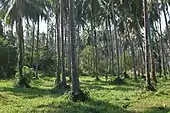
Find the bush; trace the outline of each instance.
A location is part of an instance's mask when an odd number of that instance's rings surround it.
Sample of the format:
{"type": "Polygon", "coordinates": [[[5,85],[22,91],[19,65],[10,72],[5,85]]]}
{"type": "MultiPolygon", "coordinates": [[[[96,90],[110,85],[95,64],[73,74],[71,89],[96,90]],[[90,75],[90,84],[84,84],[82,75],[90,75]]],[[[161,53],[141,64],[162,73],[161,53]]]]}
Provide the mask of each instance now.
{"type": "MultiPolygon", "coordinates": [[[[25,87],[29,88],[34,75],[35,75],[35,73],[33,69],[34,68],[30,68],[26,66],[24,66],[23,69],[23,73],[22,77],[19,77],[19,81],[17,85],[20,87],[25,87]]],[[[19,76],[18,74],[17,76],[19,76]]]]}
{"type": "Polygon", "coordinates": [[[10,78],[15,75],[15,71],[17,64],[17,48],[9,43],[6,39],[5,41],[1,36],[0,39],[0,78],[10,78]]]}

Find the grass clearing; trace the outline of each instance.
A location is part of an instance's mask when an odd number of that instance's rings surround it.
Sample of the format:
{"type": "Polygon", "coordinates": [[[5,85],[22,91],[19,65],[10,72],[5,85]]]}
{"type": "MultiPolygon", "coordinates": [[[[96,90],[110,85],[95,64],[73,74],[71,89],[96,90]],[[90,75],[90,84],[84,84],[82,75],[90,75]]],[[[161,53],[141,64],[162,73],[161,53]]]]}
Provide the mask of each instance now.
{"type": "Polygon", "coordinates": [[[15,79],[7,80],[0,80],[0,113],[26,113],[30,112],[61,113],[166,113],[170,112],[170,80],[165,81],[160,79],[156,87],[157,91],[155,92],[146,92],[142,89],[144,88],[143,82],[135,82],[129,79],[125,80],[127,84],[121,85],[111,85],[108,83],[106,83],[104,77],[99,78],[103,81],[94,81],[94,78],[90,77],[80,77],[81,82],[81,86],[83,90],[85,90],[89,93],[90,99],[84,102],[80,102],[74,103],[69,98],[69,92],[64,93],[60,92],[56,93],[51,93],[51,89],[53,88],[53,84],[55,79],[54,77],[40,77],[40,79],[32,81],[32,88],[15,88],[13,87],[15,79]]]}

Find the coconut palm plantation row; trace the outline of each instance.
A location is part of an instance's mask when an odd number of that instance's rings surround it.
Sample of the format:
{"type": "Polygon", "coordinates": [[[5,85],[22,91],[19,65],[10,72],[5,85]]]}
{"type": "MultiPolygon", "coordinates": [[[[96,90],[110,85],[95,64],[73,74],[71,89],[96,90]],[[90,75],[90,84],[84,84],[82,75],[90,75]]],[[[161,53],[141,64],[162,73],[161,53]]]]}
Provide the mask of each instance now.
{"type": "Polygon", "coordinates": [[[144,113],[166,113],[170,112],[170,59],[170,0],[0,0],[0,112],[45,112],[68,113],[144,113]]]}

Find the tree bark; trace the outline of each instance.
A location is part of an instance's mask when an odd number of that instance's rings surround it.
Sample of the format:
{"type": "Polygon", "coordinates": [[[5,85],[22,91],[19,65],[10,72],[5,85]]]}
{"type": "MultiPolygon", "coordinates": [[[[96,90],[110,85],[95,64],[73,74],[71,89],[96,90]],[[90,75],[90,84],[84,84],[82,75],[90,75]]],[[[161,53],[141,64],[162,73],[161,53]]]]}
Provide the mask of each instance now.
{"type": "Polygon", "coordinates": [[[133,64],[133,68],[134,80],[137,81],[136,66],[136,59],[134,46],[133,41],[131,46],[132,54],[133,64]]]}
{"type": "MultiPolygon", "coordinates": [[[[57,52],[58,56],[57,61],[57,73],[55,83],[56,87],[57,86],[60,84],[61,80],[60,73],[61,75],[61,62],[60,58],[61,60],[60,55],[61,57],[60,52],[60,35],[59,24],[59,20],[57,12],[56,13],[56,21],[57,35],[57,52]]],[[[56,5],[56,7],[57,7],[57,6],[56,5]]]]}
{"type": "Polygon", "coordinates": [[[78,101],[76,100],[84,101],[84,95],[81,90],[80,87],[79,77],[77,68],[76,57],[76,42],[75,44],[76,40],[75,30],[75,26],[74,19],[75,21],[74,16],[74,0],[69,0],[70,2],[70,21],[71,19],[70,23],[71,21],[70,25],[72,26],[70,26],[71,30],[70,28],[71,34],[71,38],[72,54],[72,79],[71,83],[72,83],[71,91],[71,95],[73,99],[73,101],[78,101]]]}
{"type": "Polygon", "coordinates": [[[35,26],[34,22],[32,22],[33,26],[32,37],[32,43],[31,56],[31,66],[33,66],[33,62],[34,52],[34,44],[35,34],[34,30],[35,32],[35,26]]]}
{"type": "Polygon", "coordinates": [[[161,18],[159,22],[160,26],[160,35],[161,39],[159,40],[161,40],[161,44],[162,54],[162,64],[164,77],[166,78],[166,72],[165,59],[165,50],[163,40],[163,35],[162,31],[161,18]]]}
{"type": "Polygon", "coordinates": [[[169,42],[170,43],[170,38],[169,38],[170,34],[169,32],[170,30],[169,29],[167,16],[165,8],[165,4],[163,0],[161,0],[162,8],[164,16],[165,22],[167,33],[166,35],[165,33],[166,38],[169,39],[169,42]]]}
{"type": "Polygon", "coordinates": [[[60,0],[60,15],[61,27],[60,25],[61,31],[60,29],[61,33],[61,37],[62,51],[62,79],[61,84],[63,89],[66,89],[66,81],[65,68],[65,54],[64,41],[64,32],[63,34],[64,30],[63,26],[64,28],[63,19],[63,15],[64,11],[63,6],[63,0],[60,0]]]}
{"type": "Polygon", "coordinates": [[[108,18],[109,32],[110,38],[112,39],[110,39],[112,47],[111,50],[111,66],[110,64],[111,70],[111,75],[114,76],[115,75],[114,64],[114,39],[112,35],[112,31],[111,24],[110,20],[111,22],[110,18],[108,18]]]}
{"type": "Polygon", "coordinates": [[[19,63],[18,61],[19,65],[19,80],[18,85],[21,87],[28,87],[29,84],[26,84],[25,78],[24,80],[23,78],[23,70],[22,72],[23,66],[23,48],[24,50],[23,45],[24,45],[23,42],[24,38],[23,37],[23,26],[22,15],[22,11],[21,4],[22,6],[22,1],[18,1],[16,8],[17,7],[18,7],[17,14],[16,27],[16,31],[18,36],[19,44],[19,63]]]}
{"type": "Polygon", "coordinates": [[[117,26],[115,15],[115,11],[113,9],[114,20],[113,18],[114,22],[113,20],[114,24],[113,22],[114,26],[114,34],[116,42],[116,46],[117,60],[117,77],[120,78],[120,66],[119,62],[120,64],[119,59],[119,41],[117,35],[117,31],[116,24],[117,26]]]}
{"type": "Polygon", "coordinates": [[[40,78],[38,77],[38,73],[39,59],[39,14],[38,17],[37,20],[38,18],[37,23],[37,36],[36,49],[36,79],[40,78]]]}
{"type": "Polygon", "coordinates": [[[95,50],[95,74],[96,80],[100,80],[98,74],[98,64],[97,59],[98,61],[98,52],[97,48],[98,50],[97,45],[97,34],[96,30],[95,26],[96,28],[95,22],[95,18],[94,20],[94,42],[95,46],[94,44],[95,50]]]}
{"type": "Polygon", "coordinates": [[[149,37],[148,39],[149,35],[149,22],[148,15],[147,0],[144,0],[144,21],[145,33],[144,31],[145,35],[145,64],[146,78],[146,86],[148,90],[154,90],[154,89],[151,83],[150,74],[149,69],[150,71],[149,67],[150,69],[149,64],[149,55],[150,57],[149,52],[149,37]]]}

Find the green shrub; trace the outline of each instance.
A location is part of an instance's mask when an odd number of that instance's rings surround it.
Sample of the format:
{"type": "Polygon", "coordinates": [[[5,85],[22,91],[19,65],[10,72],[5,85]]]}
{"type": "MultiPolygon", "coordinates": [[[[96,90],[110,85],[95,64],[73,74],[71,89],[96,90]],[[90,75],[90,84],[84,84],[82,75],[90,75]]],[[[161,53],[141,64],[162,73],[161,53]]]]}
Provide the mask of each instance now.
{"type": "Polygon", "coordinates": [[[17,56],[18,56],[17,52],[17,48],[13,45],[10,44],[9,41],[6,40],[1,37],[0,38],[0,78],[11,78],[14,74],[15,76],[15,71],[17,64],[17,58],[18,60],[17,56]]]}
{"type": "Polygon", "coordinates": [[[35,75],[35,73],[33,69],[34,68],[30,68],[26,66],[24,66],[23,69],[23,74],[21,78],[17,73],[17,75],[19,78],[19,83],[18,81],[17,86],[21,87],[25,87],[29,88],[34,75],[35,75]]]}

